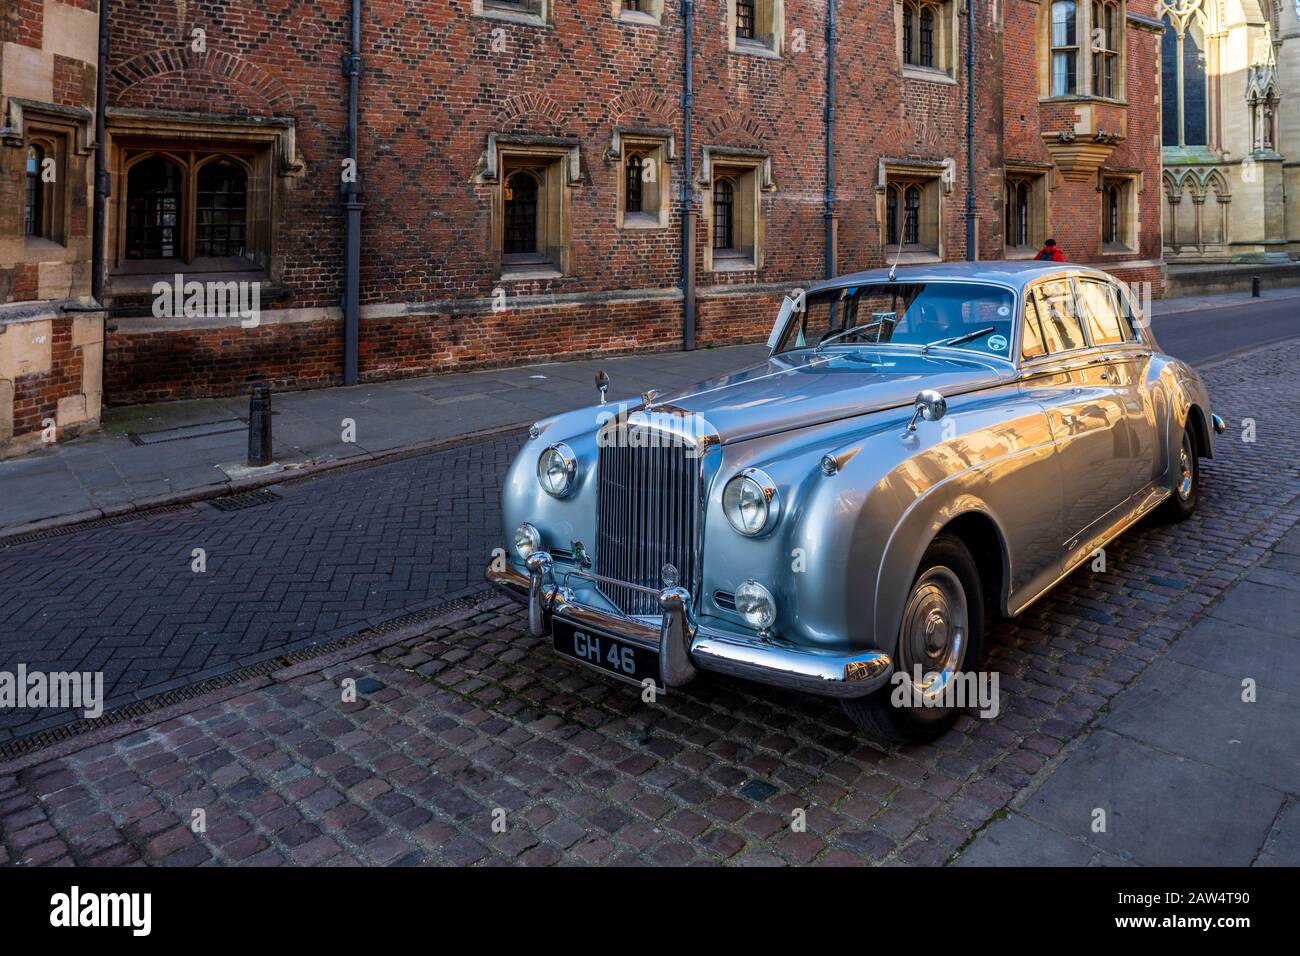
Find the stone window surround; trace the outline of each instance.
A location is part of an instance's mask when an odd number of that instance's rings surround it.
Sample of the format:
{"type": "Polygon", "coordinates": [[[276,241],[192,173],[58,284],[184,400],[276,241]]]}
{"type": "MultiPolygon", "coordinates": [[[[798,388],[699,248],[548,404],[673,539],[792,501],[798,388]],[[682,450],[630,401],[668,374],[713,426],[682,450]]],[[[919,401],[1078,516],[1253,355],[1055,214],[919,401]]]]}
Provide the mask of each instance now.
{"type": "Polygon", "coordinates": [[[630,26],[657,27],[662,24],[663,10],[665,0],[641,0],[642,10],[632,10],[624,8],[624,0],[610,0],[612,16],[623,24],[630,26]]]}
{"type": "Polygon", "coordinates": [[[703,262],[703,271],[757,271],[763,267],[765,223],[762,213],[762,193],[775,191],[777,187],[773,179],[770,154],[763,150],[740,147],[703,146],[702,159],[696,185],[702,192],[702,227],[705,236],[703,262]],[[713,207],[712,190],[714,178],[720,173],[733,177],[748,177],[752,187],[748,191],[751,201],[737,211],[745,217],[740,223],[752,233],[752,257],[738,258],[715,264],[713,250],[713,207]]]}
{"type": "Polygon", "coordinates": [[[947,160],[910,160],[885,157],[879,160],[876,187],[878,232],[886,261],[891,263],[896,259],[901,263],[917,263],[942,261],[945,247],[944,236],[945,222],[943,197],[952,193],[955,177],[955,165],[947,160]],[[932,232],[934,239],[933,247],[897,253],[897,245],[891,247],[886,238],[886,206],[888,189],[892,185],[896,186],[903,182],[923,185],[921,200],[923,217],[926,204],[932,204],[933,220],[927,224],[924,219],[918,224],[922,233],[932,232]]]}
{"type": "Polygon", "coordinates": [[[1120,254],[1132,254],[1140,248],[1140,194],[1143,190],[1143,174],[1141,170],[1108,168],[1099,170],[1096,187],[1098,198],[1098,243],[1103,255],[1120,254]],[[1124,240],[1114,243],[1103,243],[1105,217],[1108,213],[1106,204],[1107,186],[1121,185],[1121,217],[1120,228],[1124,240]]]}
{"type": "MultiPolygon", "coordinates": [[[[961,26],[956,3],[952,0],[895,0],[894,11],[896,46],[896,60],[901,73],[905,78],[947,84],[956,84],[954,66],[959,60],[961,26]],[[920,6],[927,5],[937,9],[934,43],[935,65],[928,67],[905,62],[903,46],[903,8],[905,3],[919,10],[920,6]]],[[[914,17],[912,29],[915,43],[919,50],[919,21],[914,17]]]]}
{"type": "MultiPolygon", "coordinates": [[[[109,196],[107,260],[112,291],[128,294],[155,275],[171,278],[179,264],[193,271],[219,271],[226,277],[268,282],[276,270],[276,179],[302,176],[305,166],[296,153],[295,120],[286,118],[249,118],[152,110],[109,108],[106,114],[109,173],[113,181],[109,196]],[[128,167],[149,152],[165,154],[191,150],[207,154],[226,153],[242,159],[249,168],[248,247],[257,253],[257,263],[201,260],[196,270],[194,262],[136,263],[124,259],[128,167]]],[[[182,219],[182,229],[190,236],[194,225],[182,219]]],[[[182,249],[188,251],[191,245],[183,241],[182,249]]]]}
{"type": "Polygon", "coordinates": [[[471,0],[471,14],[476,16],[529,26],[551,26],[553,0],[471,0]]]}
{"type": "Polygon", "coordinates": [[[619,127],[614,130],[610,145],[605,154],[606,161],[617,166],[617,183],[616,224],[619,229],[653,229],[668,227],[672,200],[669,164],[675,164],[677,157],[675,136],[672,130],[664,128],[629,128],[619,127]],[[625,185],[624,165],[626,154],[634,147],[638,151],[655,156],[659,172],[656,189],[659,206],[654,214],[644,213],[629,221],[625,216],[625,185]]]}
{"type": "Polygon", "coordinates": [[[755,26],[756,40],[738,38],[736,31],[737,21],[735,0],[726,0],[726,28],[727,48],[729,53],[771,58],[779,58],[783,55],[785,26],[784,0],[754,0],[756,21],[755,26]],[[757,39],[760,35],[768,37],[768,41],[757,39]]]}
{"type": "Polygon", "coordinates": [[[1092,0],[1076,0],[1076,36],[1077,40],[1076,89],[1074,93],[1053,94],[1051,87],[1052,33],[1052,0],[1042,0],[1038,16],[1037,35],[1038,98],[1040,102],[1054,102],[1090,100],[1126,105],[1127,85],[1126,81],[1128,42],[1128,28],[1148,28],[1144,18],[1140,19],[1128,13],[1126,0],[1110,0],[1118,6],[1116,19],[1119,42],[1116,54],[1115,97],[1104,97],[1094,93],[1092,34],[1092,0]]]}
{"type": "Polygon", "coordinates": [[[584,182],[581,166],[579,139],[575,137],[562,137],[515,134],[491,133],[474,177],[474,183],[493,187],[490,247],[494,274],[504,280],[550,278],[573,274],[571,233],[572,225],[570,190],[584,182]],[[554,220],[549,226],[549,261],[530,267],[503,264],[504,234],[504,170],[511,160],[536,161],[543,174],[541,203],[550,203],[554,220]]]}
{"type": "Polygon", "coordinates": [[[1039,250],[1043,241],[1051,236],[1050,194],[1055,188],[1054,167],[1049,163],[1009,161],[1004,164],[1004,179],[1027,179],[1031,184],[1029,233],[1031,241],[1029,245],[1016,247],[1004,245],[1004,257],[1008,259],[1033,258],[1039,250]]]}
{"type": "Polygon", "coordinates": [[[21,149],[25,161],[27,147],[34,143],[44,148],[48,159],[51,148],[56,162],[56,182],[42,185],[46,224],[43,236],[22,236],[27,252],[47,261],[53,253],[58,258],[67,258],[69,244],[71,205],[69,191],[78,179],[72,173],[72,158],[90,156],[97,147],[93,135],[93,114],[87,109],[53,104],[12,96],[8,101],[7,117],[0,139],[4,146],[21,149]]]}

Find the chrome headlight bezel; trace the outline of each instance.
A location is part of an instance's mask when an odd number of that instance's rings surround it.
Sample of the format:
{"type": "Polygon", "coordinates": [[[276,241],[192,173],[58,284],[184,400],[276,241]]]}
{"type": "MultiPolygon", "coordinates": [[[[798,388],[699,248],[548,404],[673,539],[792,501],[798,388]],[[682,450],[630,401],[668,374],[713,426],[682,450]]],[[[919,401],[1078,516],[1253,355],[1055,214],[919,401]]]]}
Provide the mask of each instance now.
{"type": "Polygon", "coordinates": [[[550,445],[540,453],[537,463],[536,472],[538,483],[546,493],[555,498],[560,499],[567,497],[573,491],[577,467],[577,459],[571,448],[561,441],[550,445]],[[564,475],[564,483],[558,490],[554,490],[547,482],[543,475],[549,471],[548,464],[553,455],[559,461],[564,475]]]}
{"type": "Polygon", "coordinates": [[[769,533],[780,520],[781,504],[776,484],[763,470],[751,467],[744,469],[728,481],[723,489],[721,502],[724,514],[734,530],[746,537],[760,537],[769,533]],[[740,506],[740,495],[750,488],[755,492],[751,500],[760,500],[764,508],[762,521],[752,526],[744,525],[736,511],[740,506]]]}
{"type": "Polygon", "coordinates": [[[534,553],[542,549],[542,539],[539,530],[527,521],[517,527],[513,535],[512,544],[516,553],[522,561],[526,561],[534,553]]]}
{"type": "Polygon", "coordinates": [[[735,589],[734,596],[736,612],[747,625],[761,632],[768,632],[775,622],[777,614],[775,598],[767,588],[753,579],[748,579],[735,589]],[[757,617],[754,613],[741,610],[742,605],[750,597],[765,610],[757,617]]]}

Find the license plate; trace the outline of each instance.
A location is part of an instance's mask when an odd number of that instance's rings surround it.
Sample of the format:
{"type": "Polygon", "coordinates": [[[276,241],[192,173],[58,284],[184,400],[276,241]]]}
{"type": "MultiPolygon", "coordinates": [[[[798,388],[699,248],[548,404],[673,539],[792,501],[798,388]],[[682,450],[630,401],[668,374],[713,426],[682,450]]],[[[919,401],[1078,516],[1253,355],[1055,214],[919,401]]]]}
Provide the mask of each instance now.
{"type": "Polygon", "coordinates": [[[558,654],[596,668],[625,681],[643,686],[646,679],[652,680],[660,693],[664,692],[660,682],[658,653],[641,647],[609,633],[582,625],[557,616],[552,621],[553,647],[558,654]]]}

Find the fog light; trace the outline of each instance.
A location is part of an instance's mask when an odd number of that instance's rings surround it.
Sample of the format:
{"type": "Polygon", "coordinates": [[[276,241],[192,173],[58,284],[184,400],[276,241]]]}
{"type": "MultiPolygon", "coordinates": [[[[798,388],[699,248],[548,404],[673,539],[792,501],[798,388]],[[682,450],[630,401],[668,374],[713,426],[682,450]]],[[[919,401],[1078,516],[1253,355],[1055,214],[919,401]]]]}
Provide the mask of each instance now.
{"type": "Polygon", "coordinates": [[[525,522],[516,529],[514,536],[514,547],[521,559],[525,560],[541,548],[541,536],[539,531],[530,524],[525,522]]]}
{"type": "Polygon", "coordinates": [[[775,622],[776,614],[775,602],[771,593],[765,587],[753,580],[747,580],[735,590],[735,605],[737,613],[752,627],[759,630],[767,630],[775,622]]]}

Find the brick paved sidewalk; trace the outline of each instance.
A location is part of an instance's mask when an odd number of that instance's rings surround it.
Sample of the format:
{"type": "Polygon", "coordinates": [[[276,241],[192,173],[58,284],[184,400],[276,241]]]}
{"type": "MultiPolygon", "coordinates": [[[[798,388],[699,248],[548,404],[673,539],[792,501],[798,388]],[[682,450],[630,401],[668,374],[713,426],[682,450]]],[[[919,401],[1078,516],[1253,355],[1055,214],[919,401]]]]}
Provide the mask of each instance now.
{"type": "MultiPolygon", "coordinates": [[[[496,598],[418,636],[381,642],[353,659],[293,670],[90,740],[75,740],[0,767],[0,863],[471,864],[941,864],[1009,814],[1041,819],[1025,802],[1060,791],[1080,813],[1107,807],[1114,833],[1142,833],[1152,820],[1148,805],[1187,825],[1171,839],[1092,842],[1082,863],[1196,862],[1176,855],[1211,833],[1236,826],[1223,774],[1246,780],[1247,824],[1224,843],[1235,854],[1256,838],[1254,862],[1294,861],[1294,837],[1273,837],[1255,822],[1276,809],[1273,829],[1283,835],[1295,813],[1294,756],[1266,738],[1295,707],[1295,647],[1273,646],[1274,658],[1242,663],[1240,673],[1260,673],[1260,697],[1292,694],[1292,703],[1272,704],[1241,729],[1204,722],[1223,702],[1196,695],[1222,677],[1204,669],[1193,683],[1169,682],[1169,668],[1206,640],[1204,621],[1229,615],[1256,637],[1214,649],[1255,648],[1294,609],[1294,592],[1259,601],[1260,574],[1289,574],[1295,537],[1283,538],[1300,520],[1300,394],[1293,385],[1300,343],[1223,361],[1204,373],[1220,411],[1234,423],[1205,472],[1198,516],[1174,527],[1144,523],[1107,548],[1107,572],[1080,570],[1018,620],[991,628],[988,666],[1000,672],[1001,710],[993,720],[962,717],[954,731],[932,745],[886,752],[861,740],[834,703],[708,677],[648,705],[633,690],[555,659],[545,641],[529,637],[520,611],[496,598]],[[1202,758],[1132,788],[1120,785],[1135,763],[1091,756],[1102,732],[1175,754],[1198,732],[1213,744],[1202,758]],[[1128,688],[1174,705],[1162,713],[1133,707],[1128,688]],[[1245,444],[1235,423],[1254,416],[1259,440],[1245,444]],[[340,687],[347,678],[359,679],[357,702],[344,703],[340,687]],[[194,810],[204,810],[206,831],[193,833],[194,810]],[[1077,759],[1088,772],[1059,776],[1077,759]]],[[[1023,845],[1014,862],[1042,862],[1023,845]]]]}

